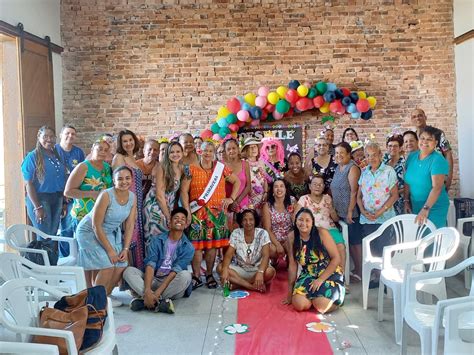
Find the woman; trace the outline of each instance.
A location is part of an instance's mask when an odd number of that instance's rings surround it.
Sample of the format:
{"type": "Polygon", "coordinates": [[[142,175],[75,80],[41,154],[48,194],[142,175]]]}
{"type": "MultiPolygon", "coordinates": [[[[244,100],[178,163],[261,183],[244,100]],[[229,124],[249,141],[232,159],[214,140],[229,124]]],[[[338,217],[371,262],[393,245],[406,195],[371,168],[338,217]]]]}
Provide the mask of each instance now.
{"type": "MultiPolygon", "coordinates": [[[[63,193],[66,180],[66,167],[62,162],[55,148],[56,138],[54,130],[47,126],[42,126],[37,133],[37,139],[36,148],[27,154],[21,165],[22,174],[26,185],[26,201],[27,213],[30,220],[34,227],[49,235],[56,235],[58,230],[63,204],[63,193]]],[[[49,240],[48,243],[53,247],[54,243],[49,240]]]]}
{"type": "Polygon", "coordinates": [[[279,177],[282,177],[284,172],[286,168],[286,164],[284,156],[285,153],[284,148],[280,140],[273,137],[269,138],[264,138],[262,141],[262,147],[260,153],[260,157],[264,164],[264,171],[266,179],[269,184],[279,177]]]}
{"type": "Polygon", "coordinates": [[[288,280],[288,296],[282,303],[291,304],[296,311],[307,311],[313,306],[317,312],[324,314],[334,310],[343,303],[345,294],[344,279],[340,266],[340,260],[336,245],[327,230],[316,228],[313,215],[310,210],[302,208],[296,215],[295,228],[290,234],[288,240],[288,259],[289,263],[288,280]],[[297,264],[303,269],[297,279],[297,264]]]}
{"type": "Polygon", "coordinates": [[[193,140],[196,152],[197,155],[201,155],[202,151],[201,148],[202,142],[203,144],[203,139],[199,136],[195,136],[193,140]]]}
{"type": "Polygon", "coordinates": [[[445,180],[449,172],[449,166],[447,161],[442,154],[436,151],[436,147],[439,142],[441,134],[440,130],[431,126],[426,126],[422,131],[420,135],[419,151],[412,152],[409,156],[406,163],[405,184],[405,213],[417,213],[416,222],[423,224],[428,219],[434,223],[437,228],[446,227],[447,216],[449,205],[449,199],[445,185],[445,180]]]}
{"type": "Polygon", "coordinates": [[[137,166],[139,167],[143,174],[142,181],[142,186],[143,198],[145,198],[149,191],[153,183],[153,170],[158,164],[158,158],[160,150],[160,145],[156,140],[152,139],[147,139],[144,144],[143,152],[145,157],[136,161],[137,166]]]}
{"type": "Polygon", "coordinates": [[[163,160],[165,154],[166,154],[169,144],[169,140],[166,138],[161,138],[158,140],[159,146],[159,154],[158,161],[161,163],[163,160]]]}
{"type": "Polygon", "coordinates": [[[169,230],[170,215],[172,210],[177,206],[178,198],[178,194],[183,176],[189,175],[188,167],[183,166],[182,159],[184,154],[182,146],[177,142],[173,142],[168,145],[168,149],[161,164],[157,164],[153,171],[154,183],[144,201],[144,221],[145,237],[148,244],[152,237],[160,235],[169,230]]]}
{"type": "Polygon", "coordinates": [[[289,154],[288,159],[288,171],[284,174],[284,179],[288,184],[291,197],[292,195],[297,200],[302,196],[309,193],[309,180],[308,175],[304,170],[302,164],[302,159],[299,153],[294,152],[289,154]]]}
{"type": "Polygon", "coordinates": [[[324,137],[320,137],[315,139],[315,146],[314,157],[310,161],[308,172],[313,175],[319,175],[323,177],[325,182],[325,193],[329,193],[329,188],[337,165],[334,160],[333,156],[329,154],[329,143],[324,137]]]}
{"type": "Polygon", "coordinates": [[[416,132],[410,130],[403,132],[403,147],[405,154],[405,160],[407,159],[411,152],[413,152],[419,150],[419,147],[418,136],[416,132]]]}
{"type": "Polygon", "coordinates": [[[352,141],[349,143],[352,149],[351,153],[351,157],[353,161],[357,164],[357,166],[361,169],[365,168],[367,165],[367,161],[365,157],[364,146],[363,142],[361,141],[352,141]]]}
{"type": "Polygon", "coordinates": [[[336,147],[336,151],[335,160],[338,165],[331,183],[330,187],[335,209],[340,219],[348,224],[348,229],[350,249],[350,253],[354,263],[354,271],[351,282],[360,282],[362,271],[362,255],[361,238],[359,222],[359,213],[356,206],[358,189],[358,182],[360,175],[360,170],[353,160],[351,160],[351,146],[346,142],[341,142],[336,147]]]}
{"type": "MultiPolygon", "coordinates": [[[[236,175],[240,182],[240,187],[235,200],[229,207],[229,211],[238,212],[248,207],[249,201],[248,196],[251,188],[250,177],[250,170],[248,162],[240,158],[238,142],[232,138],[227,140],[223,143],[224,151],[224,164],[236,175]]],[[[231,184],[226,184],[226,196],[231,196],[233,185],[231,184]]]]}
{"type": "MultiPolygon", "coordinates": [[[[223,144],[219,144],[219,145],[216,149],[216,155],[217,161],[224,163],[224,155],[225,153],[223,144]]],[[[202,155],[202,152],[201,153],[202,155]]]]}
{"type": "Polygon", "coordinates": [[[328,153],[330,156],[334,156],[335,152],[334,137],[334,132],[332,128],[328,127],[326,127],[323,131],[323,137],[325,138],[328,145],[328,153]]]}
{"type": "Polygon", "coordinates": [[[404,189],[405,159],[402,154],[403,142],[403,136],[395,134],[388,137],[386,145],[388,152],[384,155],[383,159],[383,163],[387,165],[392,167],[395,171],[397,175],[398,187],[398,191],[399,197],[394,206],[396,214],[399,215],[404,213],[403,191],[404,189]]]}
{"type": "Polygon", "coordinates": [[[359,137],[356,131],[351,127],[347,127],[343,132],[342,138],[341,142],[345,142],[349,143],[353,141],[358,141],[359,139],[359,137]]]}
{"type": "Polygon", "coordinates": [[[139,149],[139,142],[135,133],[129,130],[123,130],[119,132],[117,140],[117,152],[113,160],[112,165],[113,169],[124,165],[130,168],[133,174],[133,178],[132,182],[129,186],[131,191],[136,195],[137,201],[136,205],[137,209],[135,226],[133,231],[132,242],[130,249],[129,261],[131,265],[143,270],[144,266],[144,234],[142,214],[143,203],[142,182],[143,173],[135,161],[134,155],[139,149]]]}
{"type": "Polygon", "coordinates": [[[263,228],[268,231],[272,244],[270,247],[270,256],[272,260],[276,262],[278,258],[284,256],[287,252],[287,245],[286,243],[289,232],[293,229],[293,216],[296,200],[291,196],[286,182],[281,178],[277,178],[274,182],[270,184],[269,189],[268,201],[264,205],[262,211],[263,228]]]}
{"type": "Polygon", "coordinates": [[[137,202],[135,195],[130,191],[130,186],[133,182],[133,173],[131,169],[125,166],[116,168],[113,174],[113,187],[102,192],[99,196],[93,210],[82,219],[77,227],[76,236],[79,248],[78,265],[84,268],[86,275],[87,286],[100,285],[104,286],[109,296],[117,283],[121,280],[122,274],[127,264],[127,257],[130,246],[137,210],[136,206],[137,202]],[[95,272],[97,275],[91,284],[91,276],[95,272]],[[124,223],[124,233],[122,237],[122,223],[124,223]]]}
{"type": "Polygon", "coordinates": [[[339,218],[334,208],[331,196],[324,193],[325,185],[324,178],[318,174],[311,179],[310,186],[310,193],[301,197],[298,201],[296,207],[296,212],[303,208],[309,209],[313,215],[316,227],[328,230],[336,245],[341,261],[340,267],[343,273],[344,273],[346,259],[346,248],[344,243],[344,239],[341,233],[337,228],[334,222],[339,221],[339,218]]]}
{"type": "Polygon", "coordinates": [[[275,269],[269,264],[270,246],[270,239],[266,230],[257,227],[259,224],[259,217],[255,210],[250,209],[246,209],[237,215],[237,221],[240,228],[234,230],[231,235],[230,242],[223,261],[217,268],[222,284],[229,282],[231,289],[240,287],[261,292],[265,292],[276,274],[275,269]]]}
{"type": "MultiPolygon", "coordinates": [[[[104,160],[106,162],[110,165],[112,165],[112,161],[114,156],[116,152],[116,142],[112,134],[106,133],[102,135],[102,139],[106,141],[109,145],[109,149],[107,155],[104,160]]],[[[92,152],[86,156],[85,160],[90,160],[92,152]]]]}
{"type": "Polygon", "coordinates": [[[188,221],[190,225],[188,237],[191,241],[196,251],[192,260],[193,278],[193,288],[197,288],[203,285],[200,275],[202,256],[202,251],[205,251],[206,269],[206,283],[208,288],[217,288],[217,283],[212,275],[216,254],[216,248],[227,247],[229,242],[226,213],[229,206],[236,200],[240,185],[239,179],[222,163],[215,161],[215,146],[210,142],[204,142],[202,146],[202,153],[198,165],[190,165],[190,179],[183,180],[181,187],[181,196],[183,207],[187,209],[189,214],[188,221]],[[225,198],[225,181],[234,185],[230,197],[225,198]]]}
{"type": "Polygon", "coordinates": [[[184,151],[183,164],[186,165],[199,165],[199,155],[196,153],[193,136],[189,133],[184,133],[179,136],[179,142],[182,146],[184,151]]]}
{"type": "Polygon", "coordinates": [[[66,184],[64,195],[74,199],[73,206],[71,212],[73,228],[75,230],[78,224],[87,214],[91,212],[96,201],[101,191],[112,186],[112,171],[110,165],[105,161],[110,148],[107,138],[103,136],[95,141],[92,146],[90,158],[79,164],[73,171],[66,184]]]}
{"type": "Polygon", "coordinates": [[[247,137],[244,141],[242,149],[242,153],[247,159],[249,165],[251,186],[249,197],[249,206],[256,210],[260,216],[264,202],[266,201],[268,189],[268,184],[264,172],[264,163],[259,158],[260,156],[259,147],[262,143],[254,137],[247,137]]]}

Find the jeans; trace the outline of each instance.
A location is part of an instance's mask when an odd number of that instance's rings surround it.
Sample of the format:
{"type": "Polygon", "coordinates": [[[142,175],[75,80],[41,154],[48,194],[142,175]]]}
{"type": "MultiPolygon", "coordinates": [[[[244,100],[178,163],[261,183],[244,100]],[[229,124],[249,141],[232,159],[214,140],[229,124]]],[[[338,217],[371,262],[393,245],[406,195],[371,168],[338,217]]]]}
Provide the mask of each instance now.
{"type": "MultiPolygon", "coordinates": [[[[74,234],[75,230],[72,217],[70,213],[73,206],[73,199],[67,204],[67,208],[66,215],[61,219],[60,224],[60,235],[63,237],[74,238],[74,234]]],[[[60,257],[65,257],[69,256],[69,243],[65,242],[59,242],[59,253],[60,257]]]]}
{"type": "MultiPolygon", "coordinates": [[[[34,206],[29,197],[27,195],[26,200],[27,214],[33,226],[43,232],[49,235],[57,235],[60,219],[62,208],[63,195],[62,192],[58,192],[54,193],[37,193],[38,200],[43,207],[45,217],[42,222],[37,222],[34,210],[34,206]]],[[[43,240],[43,238],[37,236],[38,240],[43,240]]],[[[53,241],[51,244],[54,245],[53,241]]]]}

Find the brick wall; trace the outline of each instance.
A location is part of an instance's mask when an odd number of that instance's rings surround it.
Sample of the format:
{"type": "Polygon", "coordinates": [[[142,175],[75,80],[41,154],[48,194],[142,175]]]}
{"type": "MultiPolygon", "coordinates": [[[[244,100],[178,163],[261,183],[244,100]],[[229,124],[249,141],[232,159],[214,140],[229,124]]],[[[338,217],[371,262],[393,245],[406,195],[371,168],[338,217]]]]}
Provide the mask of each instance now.
{"type": "MultiPolygon", "coordinates": [[[[77,127],[82,145],[90,142],[96,132],[115,132],[124,127],[147,136],[163,136],[175,131],[190,131],[194,133],[208,125],[215,118],[218,108],[234,95],[242,95],[263,85],[274,89],[292,79],[312,81],[326,80],[351,89],[360,89],[376,97],[378,102],[371,121],[352,120],[347,115],[337,121],[336,141],[344,128],[351,124],[364,138],[373,133],[381,144],[393,124],[409,128],[409,116],[414,107],[422,107],[428,114],[428,123],[443,129],[453,144],[456,162],[457,152],[452,0],[446,0],[348,0],[344,1],[272,0],[249,1],[237,0],[167,0],[159,2],[143,0],[62,0],[61,5],[61,29],[63,47],[63,76],[64,122],[71,122],[77,127]]],[[[320,118],[324,115],[311,111],[279,123],[305,123],[308,127],[308,137],[313,138],[321,127],[320,118]]]]}

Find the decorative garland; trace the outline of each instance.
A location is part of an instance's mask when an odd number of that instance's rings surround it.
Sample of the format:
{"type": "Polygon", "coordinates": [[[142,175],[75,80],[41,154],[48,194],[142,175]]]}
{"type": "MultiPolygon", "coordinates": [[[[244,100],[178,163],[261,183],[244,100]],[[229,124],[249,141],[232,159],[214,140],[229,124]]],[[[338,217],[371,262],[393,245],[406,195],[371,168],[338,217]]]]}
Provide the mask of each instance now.
{"type": "Polygon", "coordinates": [[[312,86],[308,81],[303,84],[296,80],[291,80],[287,86],[279,86],[276,90],[271,92],[268,87],[259,87],[257,94],[250,92],[244,96],[234,97],[227,101],[226,105],[219,108],[215,121],[210,128],[202,131],[200,135],[202,139],[211,139],[218,141],[232,137],[236,138],[240,128],[244,126],[259,126],[261,121],[270,122],[280,120],[286,117],[292,117],[295,113],[299,113],[313,109],[318,109],[322,113],[332,112],[339,115],[350,114],[353,119],[360,119],[369,120],[372,116],[376,101],[375,97],[369,96],[363,91],[351,91],[345,87],[339,88],[333,83],[328,83],[321,81],[312,86]]]}

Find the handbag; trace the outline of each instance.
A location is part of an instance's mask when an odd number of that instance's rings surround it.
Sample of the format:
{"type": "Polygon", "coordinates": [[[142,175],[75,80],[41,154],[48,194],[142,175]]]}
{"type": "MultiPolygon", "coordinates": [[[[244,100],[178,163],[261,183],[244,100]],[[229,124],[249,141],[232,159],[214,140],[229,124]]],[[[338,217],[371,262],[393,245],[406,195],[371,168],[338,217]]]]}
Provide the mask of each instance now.
{"type": "Polygon", "coordinates": [[[103,329],[107,316],[107,295],[104,286],[96,286],[84,290],[76,294],[62,297],[54,306],[55,309],[67,312],[71,312],[77,309],[85,306],[88,310],[87,322],[82,343],[80,350],[85,350],[97,344],[100,340],[103,333],[103,329]]]}
{"type": "MultiPolygon", "coordinates": [[[[89,311],[86,305],[73,310],[72,312],[66,312],[52,308],[47,307],[43,307],[40,313],[39,326],[45,328],[71,331],[74,337],[76,348],[78,351],[82,345],[89,311]]],[[[35,335],[32,340],[33,343],[51,344],[57,346],[60,354],[68,355],[66,339],[52,336],[35,335]]]]}
{"type": "MultiPolygon", "coordinates": [[[[34,240],[30,242],[27,246],[27,248],[40,250],[44,250],[47,252],[49,260],[51,266],[57,265],[58,257],[58,251],[51,246],[51,242],[50,238],[45,240],[34,240]]],[[[38,253],[28,252],[22,252],[21,255],[30,261],[39,265],[44,265],[44,260],[42,255],[38,253]]]]}

